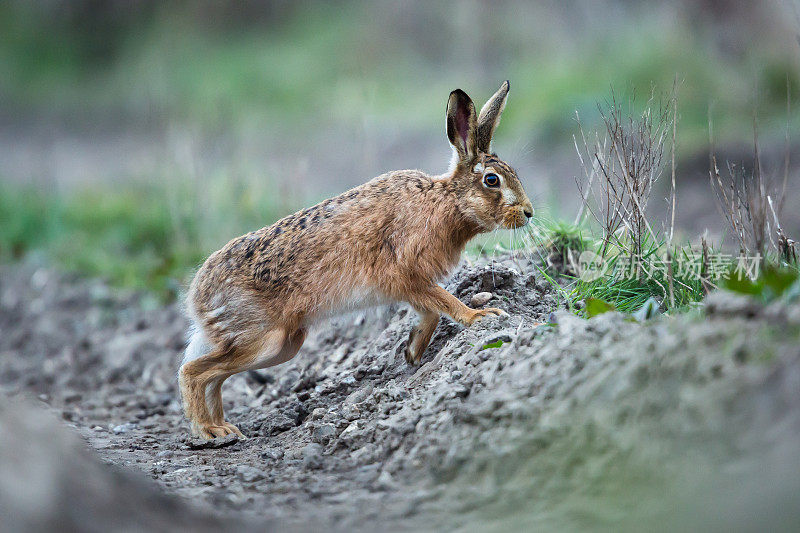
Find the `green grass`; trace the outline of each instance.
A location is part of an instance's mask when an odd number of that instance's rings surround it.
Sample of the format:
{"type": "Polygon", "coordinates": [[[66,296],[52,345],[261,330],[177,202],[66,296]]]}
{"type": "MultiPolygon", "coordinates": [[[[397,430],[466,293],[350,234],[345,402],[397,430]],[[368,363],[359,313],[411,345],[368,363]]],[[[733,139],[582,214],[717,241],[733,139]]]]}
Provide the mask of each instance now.
{"type": "MultiPolygon", "coordinates": [[[[547,278],[564,296],[567,302],[574,303],[580,301],[592,304],[596,310],[585,308],[576,311],[588,316],[611,309],[630,314],[638,312],[652,300],[665,312],[670,313],[687,311],[704,298],[705,292],[700,274],[704,270],[711,289],[718,287],[769,301],[781,296],[796,297],[800,292],[797,264],[786,264],[773,252],[768,253],[756,271],[749,272],[745,269],[737,269],[740,259],[735,255],[722,253],[714,248],[708,250],[707,267],[703,267],[702,252],[689,244],[668,246],[664,240],[654,241],[648,237],[642,244],[643,251],[638,272],[635,263],[631,263],[625,249],[617,245],[611,247],[603,261],[603,275],[595,279],[586,279],[579,275],[552,276],[547,278]],[[671,275],[667,265],[671,259],[672,265],[671,275]],[[757,274],[753,280],[749,274],[757,274]]],[[[599,243],[593,243],[585,238],[586,230],[561,225],[550,229],[549,249],[563,255],[577,257],[584,250],[599,252],[599,243]]]]}
{"type": "Polygon", "coordinates": [[[645,267],[638,276],[630,274],[630,262],[625,259],[630,256],[619,245],[610,247],[603,261],[603,275],[593,280],[582,279],[579,272],[575,272],[583,251],[599,253],[601,243],[595,239],[591,229],[553,220],[539,220],[535,227],[528,229],[525,239],[518,239],[507,244],[501,242],[497,247],[525,254],[533,259],[539,276],[546,280],[555,288],[560,300],[570,307],[579,301],[597,300],[609,304],[621,312],[632,313],[640,309],[651,299],[655,299],[665,311],[680,311],[688,309],[703,298],[704,294],[700,278],[687,269],[679,273],[677,266],[679,260],[687,264],[691,257],[699,257],[699,253],[688,244],[672,247],[672,256],[679,258],[674,264],[671,297],[668,272],[663,261],[666,257],[667,247],[663,240],[655,243],[646,238],[642,245],[643,250],[641,264],[645,267]],[[548,258],[562,265],[556,271],[548,263],[548,258]]]}
{"type": "Polygon", "coordinates": [[[549,224],[545,232],[546,237],[544,243],[546,248],[560,256],[565,263],[568,259],[569,253],[578,256],[584,251],[591,249],[591,240],[587,237],[587,233],[584,229],[569,223],[556,221],[549,224]]]}
{"type": "Polygon", "coordinates": [[[269,224],[287,213],[288,209],[262,198],[264,193],[244,185],[223,187],[215,183],[208,184],[213,203],[188,184],[171,186],[149,185],[130,186],[121,190],[108,187],[89,189],[67,194],[43,193],[31,187],[14,186],[0,181],[0,259],[7,261],[30,256],[39,256],[65,270],[106,278],[115,285],[151,291],[165,301],[177,296],[193,271],[209,253],[223,245],[228,239],[245,232],[269,224]]]}
{"type": "Polygon", "coordinates": [[[699,257],[698,252],[689,246],[672,248],[673,265],[672,286],[670,290],[670,276],[666,265],[667,247],[664,242],[648,242],[643,243],[641,269],[637,275],[635,265],[631,265],[628,254],[621,251],[607,255],[605,259],[605,275],[596,280],[588,281],[576,278],[572,294],[573,300],[585,300],[591,298],[610,303],[619,311],[629,313],[636,311],[652,298],[659,302],[662,309],[669,312],[685,310],[705,296],[700,278],[694,271],[681,271],[678,265],[682,261],[688,262],[693,257],[699,257]]]}

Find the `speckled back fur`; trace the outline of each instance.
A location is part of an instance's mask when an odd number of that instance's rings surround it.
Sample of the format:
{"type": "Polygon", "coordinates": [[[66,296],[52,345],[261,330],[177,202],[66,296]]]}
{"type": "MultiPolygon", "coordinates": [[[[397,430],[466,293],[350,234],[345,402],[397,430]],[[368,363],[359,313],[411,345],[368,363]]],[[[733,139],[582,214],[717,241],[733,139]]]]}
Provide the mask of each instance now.
{"type": "Polygon", "coordinates": [[[463,217],[456,207],[457,190],[450,181],[430,177],[419,171],[405,170],[388,173],[342,194],[280,220],[272,225],[234,239],[209,258],[197,274],[191,291],[193,308],[208,330],[222,335],[231,325],[234,331],[248,329],[250,323],[264,321],[293,328],[340,308],[354,307],[384,300],[400,300],[413,286],[441,281],[457,263],[466,242],[478,232],[477,225],[463,217]]]}

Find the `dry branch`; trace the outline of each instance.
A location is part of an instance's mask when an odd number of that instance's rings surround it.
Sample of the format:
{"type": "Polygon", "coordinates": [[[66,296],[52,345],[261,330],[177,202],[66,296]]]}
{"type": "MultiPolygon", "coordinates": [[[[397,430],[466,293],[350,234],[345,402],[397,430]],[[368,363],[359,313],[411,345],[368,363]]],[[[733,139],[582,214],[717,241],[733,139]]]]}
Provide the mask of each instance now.
{"type": "MultiPolygon", "coordinates": [[[[674,152],[675,121],[677,117],[674,93],[667,99],[657,103],[652,93],[642,113],[633,114],[633,98],[625,109],[612,91],[611,100],[598,105],[604,132],[595,134],[590,143],[577,116],[581,145],[575,137],[575,147],[582,165],[585,177],[576,180],[583,201],[575,223],[580,223],[585,213],[592,216],[601,229],[603,242],[600,255],[605,256],[610,246],[614,245],[634,256],[641,256],[644,243],[648,238],[656,242],[656,235],[647,217],[648,202],[654,185],[664,171],[664,144],[671,135],[674,152]]],[[[674,228],[674,178],[673,174],[672,224],[674,228]]]]}

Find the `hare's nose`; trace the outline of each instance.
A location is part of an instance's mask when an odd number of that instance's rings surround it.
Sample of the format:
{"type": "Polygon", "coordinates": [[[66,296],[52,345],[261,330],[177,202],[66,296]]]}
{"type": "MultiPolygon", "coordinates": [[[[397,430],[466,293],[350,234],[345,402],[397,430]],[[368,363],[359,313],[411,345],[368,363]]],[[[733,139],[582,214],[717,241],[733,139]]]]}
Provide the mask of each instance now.
{"type": "Polygon", "coordinates": [[[531,218],[533,216],[533,212],[532,209],[527,209],[526,207],[523,212],[527,218],[531,218]]]}

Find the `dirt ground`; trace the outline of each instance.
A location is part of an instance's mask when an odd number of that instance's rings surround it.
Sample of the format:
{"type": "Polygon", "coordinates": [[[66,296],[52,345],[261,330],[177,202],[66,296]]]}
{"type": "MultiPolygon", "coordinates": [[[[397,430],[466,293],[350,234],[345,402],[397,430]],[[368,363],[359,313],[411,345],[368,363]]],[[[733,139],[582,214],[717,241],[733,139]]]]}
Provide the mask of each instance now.
{"type": "MultiPolygon", "coordinates": [[[[504,308],[511,316],[487,319],[468,329],[443,319],[420,367],[410,369],[403,360],[403,346],[416,317],[406,307],[398,306],[348,315],[317,326],[296,359],[280,367],[231,378],[224,389],[227,416],[249,439],[217,439],[204,445],[187,438],[188,426],[182,417],[175,378],[188,327],[179,305],[160,306],[144,295],[120,292],[99,281],[66,276],[30,263],[0,267],[0,386],[6,395],[42,403],[80,434],[93,456],[108,464],[94,468],[143,473],[160,486],[159,495],[175,509],[203,518],[212,529],[219,523],[254,529],[434,530],[583,529],[607,530],[688,528],[793,530],[800,522],[800,460],[800,304],[783,302],[766,306],[728,294],[713,294],[702,309],[677,317],[661,317],[641,325],[613,312],[587,321],[561,310],[553,289],[524,258],[502,257],[461,266],[445,287],[467,303],[479,292],[492,292],[488,305],[504,308]]],[[[54,426],[49,445],[68,458],[77,452],[62,449],[63,430],[54,426]]],[[[6,407],[0,424],[13,429],[6,407]]],[[[192,528],[191,522],[175,519],[171,526],[192,528]]],[[[25,425],[15,433],[25,447],[25,425]]]]}

